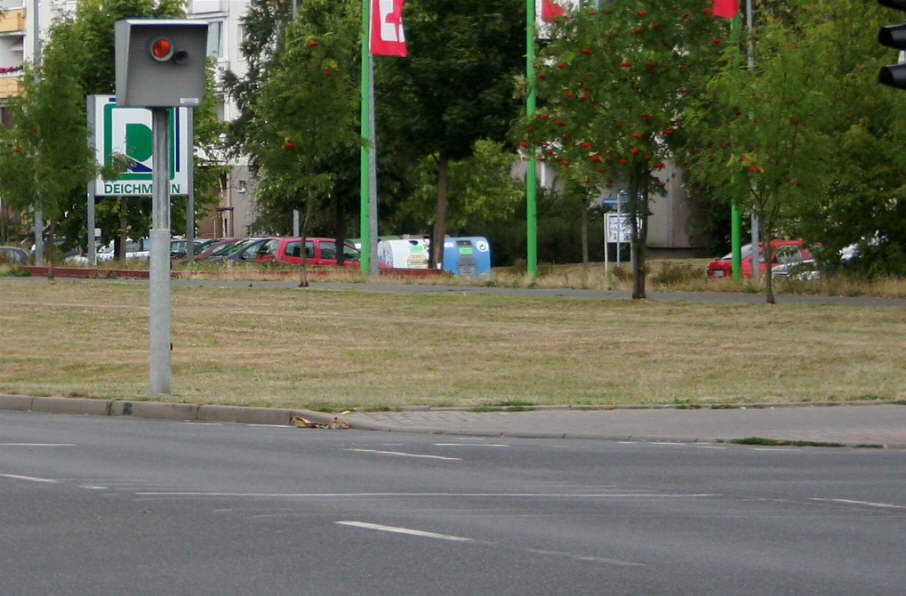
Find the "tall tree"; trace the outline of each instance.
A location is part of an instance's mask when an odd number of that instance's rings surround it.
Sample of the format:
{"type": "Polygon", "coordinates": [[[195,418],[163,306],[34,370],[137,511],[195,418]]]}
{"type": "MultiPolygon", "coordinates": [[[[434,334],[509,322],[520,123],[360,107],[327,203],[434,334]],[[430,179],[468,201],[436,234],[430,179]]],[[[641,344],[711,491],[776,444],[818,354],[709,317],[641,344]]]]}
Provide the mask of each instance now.
{"type": "Polygon", "coordinates": [[[434,265],[442,264],[450,191],[450,163],[471,155],[474,143],[481,138],[502,142],[521,105],[512,92],[512,80],[524,67],[525,4],[523,0],[422,0],[407,4],[405,15],[406,32],[409,58],[376,59],[378,126],[382,152],[391,152],[411,163],[417,163],[427,156],[433,156],[436,182],[436,205],[432,238],[432,261],[434,265]]]}
{"type": "Polygon", "coordinates": [[[304,3],[297,19],[283,29],[275,52],[267,64],[269,75],[266,81],[259,81],[257,95],[247,97],[245,126],[247,131],[239,148],[247,154],[263,179],[258,201],[283,204],[304,211],[301,249],[300,286],[308,286],[304,254],[305,238],[315,203],[323,204],[335,197],[337,157],[348,154],[359,146],[360,138],[356,130],[358,75],[357,45],[351,41],[357,38],[359,20],[356,6],[349,2],[338,5],[327,0],[309,0],[304,3]]]}
{"type": "Polygon", "coordinates": [[[537,55],[537,92],[542,105],[532,120],[522,122],[519,142],[526,147],[541,147],[541,159],[554,164],[576,188],[586,188],[588,197],[606,187],[625,186],[629,198],[626,212],[632,227],[633,298],[645,298],[645,253],[650,200],[662,190],[663,182],[656,177],[682,136],[679,116],[688,95],[696,89],[696,80],[713,66],[715,49],[723,43],[715,18],[711,14],[711,0],[647,2],[638,0],[613,0],[599,9],[588,6],[562,16],[553,25],[553,40],[537,55]]]}
{"type": "Polygon", "coordinates": [[[248,72],[241,77],[229,71],[225,78],[225,87],[240,109],[240,117],[230,124],[229,143],[233,155],[249,157],[251,170],[261,178],[255,227],[272,232],[288,232],[291,210],[303,209],[306,233],[315,222],[326,228],[325,220],[333,219],[334,234],[341,243],[346,232],[345,211],[358,189],[358,169],[348,166],[357,162],[360,138],[353,132],[357,116],[360,3],[350,0],[335,2],[312,0],[299,3],[297,19],[292,23],[288,3],[254,0],[244,20],[247,34],[240,49],[248,62],[248,72]],[[326,208],[331,202],[334,208],[331,217],[326,208]]]}
{"type": "Polygon", "coordinates": [[[56,43],[48,47],[39,68],[27,68],[22,95],[9,98],[9,107],[13,122],[12,128],[0,130],[0,182],[5,200],[17,209],[39,208],[50,226],[51,268],[54,263],[54,238],[56,224],[67,215],[67,208],[76,196],[84,198],[84,189],[94,174],[93,152],[89,146],[82,89],[70,62],[70,53],[78,51],[80,40],[67,26],[57,26],[52,29],[56,43]]]}
{"type": "Polygon", "coordinates": [[[906,114],[902,108],[903,92],[876,83],[879,65],[896,62],[895,51],[881,47],[872,36],[852,35],[853,31],[870,30],[895,13],[874,3],[866,3],[855,0],[820,0],[805,4],[799,12],[799,51],[808,51],[808,68],[817,75],[808,93],[820,95],[830,107],[815,124],[822,126],[827,154],[818,187],[811,187],[795,208],[787,227],[809,239],[824,242],[823,260],[828,268],[838,265],[840,249],[852,243],[861,243],[858,257],[848,267],[865,275],[906,275],[906,154],[902,150],[906,137],[906,114]]]}

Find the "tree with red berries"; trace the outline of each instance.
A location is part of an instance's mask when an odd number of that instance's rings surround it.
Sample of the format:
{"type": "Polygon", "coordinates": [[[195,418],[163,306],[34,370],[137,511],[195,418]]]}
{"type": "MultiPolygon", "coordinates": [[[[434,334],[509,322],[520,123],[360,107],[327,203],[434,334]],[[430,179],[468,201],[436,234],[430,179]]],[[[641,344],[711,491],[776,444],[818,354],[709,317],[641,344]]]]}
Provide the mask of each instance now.
{"type": "MultiPolygon", "coordinates": [[[[269,75],[245,108],[251,116],[253,134],[247,134],[242,148],[262,178],[258,199],[262,203],[278,202],[303,212],[300,247],[304,247],[312,212],[317,201],[322,204],[335,199],[338,176],[335,165],[362,142],[357,129],[359,60],[356,45],[348,41],[357,37],[359,22],[355,5],[351,3],[338,4],[324,0],[310,0],[302,5],[298,19],[283,29],[277,52],[267,66],[269,75]]],[[[300,286],[308,286],[305,255],[301,253],[300,286]]]]}
{"type": "Polygon", "coordinates": [[[627,214],[632,224],[631,253],[634,298],[645,298],[645,254],[649,201],[663,189],[657,174],[673,156],[675,146],[681,141],[684,124],[680,117],[686,98],[697,90],[696,81],[711,69],[723,40],[718,32],[724,25],[711,15],[711,0],[643,2],[636,0],[614,0],[599,9],[586,6],[574,12],[566,12],[553,23],[553,39],[538,51],[535,82],[540,106],[534,116],[521,124],[519,134],[538,150],[538,158],[554,165],[562,177],[588,190],[588,196],[599,195],[602,190],[619,186],[628,189],[627,214]]]}

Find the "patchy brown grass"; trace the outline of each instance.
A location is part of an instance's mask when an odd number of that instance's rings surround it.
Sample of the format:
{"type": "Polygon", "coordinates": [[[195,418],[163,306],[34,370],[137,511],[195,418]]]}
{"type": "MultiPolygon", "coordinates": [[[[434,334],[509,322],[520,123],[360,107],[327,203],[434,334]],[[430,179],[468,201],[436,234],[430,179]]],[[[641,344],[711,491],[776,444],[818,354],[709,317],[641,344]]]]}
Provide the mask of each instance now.
{"type": "MultiPolygon", "coordinates": [[[[344,290],[174,286],[173,293],[173,394],[165,399],[184,402],[327,408],[382,408],[421,404],[436,406],[477,406],[507,402],[542,404],[708,404],[906,398],[906,313],[903,308],[781,304],[776,306],[759,305],[519,297],[454,293],[432,294],[385,293],[344,290]]],[[[0,392],[150,400],[148,374],[148,292],[145,284],[55,282],[0,278],[0,335],[5,349],[0,364],[0,392]]]]}

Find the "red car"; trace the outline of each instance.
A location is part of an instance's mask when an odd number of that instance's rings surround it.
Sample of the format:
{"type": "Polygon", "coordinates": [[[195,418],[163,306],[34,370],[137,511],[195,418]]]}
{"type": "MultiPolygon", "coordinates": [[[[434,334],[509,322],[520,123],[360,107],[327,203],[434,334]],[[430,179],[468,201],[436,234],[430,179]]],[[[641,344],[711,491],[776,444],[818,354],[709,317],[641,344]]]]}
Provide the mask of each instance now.
{"type": "MultiPolygon", "coordinates": [[[[772,248],[772,268],[782,264],[790,264],[815,258],[812,249],[800,240],[775,240],[770,243],[772,248]]],[[[731,277],[733,255],[730,253],[709,263],[707,270],[708,277],[713,278],[731,277]]],[[[752,259],[753,253],[751,244],[742,245],[741,273],[743,277],[751,277],[753,273],[752,259]]],[[[763,274],[767,268],[764,257],[764,251],[763,247],[759,249],[760,258],[760,273],[763,274]]]]}
{"type": "MultiPolygon", "coordinates": [[[[299,265],[301,261],[300,253],[301,237],[278,237],[270,240],[260,245],[254,261],[260,263],[276,262],[299,265]]],[[[337,251],[336,240],[332,238],[307,237],[305,242],[306,252],[306,264],[316,266],[337,266],[337,251]]],[[[360,252],[352,245],[346,242],[343,247],[344,265],[350,267],[360,267],[360,252]]]]}

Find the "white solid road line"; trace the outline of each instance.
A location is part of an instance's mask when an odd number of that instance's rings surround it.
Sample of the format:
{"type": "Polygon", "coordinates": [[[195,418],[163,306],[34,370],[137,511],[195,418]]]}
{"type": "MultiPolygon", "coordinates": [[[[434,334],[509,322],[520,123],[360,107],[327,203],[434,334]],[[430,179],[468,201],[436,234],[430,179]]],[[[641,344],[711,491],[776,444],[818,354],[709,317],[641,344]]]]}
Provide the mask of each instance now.
{"type": "Polygon", "coordinates": [[[637,567],[646,565],[642,563],[594,556],[577,554],[561,551],[541,549],[512,547],[491,541],[477,540],[471,538],[401,527],[358,521],[337,521],[336,524],[350,527],[354,527],[384,532],[449,541],[508,548],[518,551],[551,556],[565,557],[579,561],[601,563],[612,565],[637,567]]]}
{"type": "Polygon", "coordinates": [[[359,492],[337,493],[274,493],[198,491],[136,491],[135,496],[143,497],[180,498],[180,497],[239,498],[301,499],[378,498],[500,498],[585,499],[603,500],[610,499],[643,498],[664,499],[687,498],[708,498],[720,496],[716,493],[546,493],[485,493],[425,492],[359,492]]]}
{"type": "Polygon", "coordinates": [[[67,443],[24,443],[8,442],[6,443],[0,443],[0,447],[75,447],[77,444],[67,443]]]}
{"type": "Polygon", "coordinates": [[[59,481],[52,479],[44,478],[21,475],[11,474],[0,474],[0,477],[42,483],[56,483],[59,481]]]}
{"type": "Polygon", "coordinates": [[[492,444],[470,443],[434,443],[433,446],[450,447],[487,447],[494,448],[509,447],[509,445],[501,444],[492,444]]]}
{"type": "Polygon", "coordinates": [[[359,521],[337,521],[336,524],[340,525],[393,533],[457,542],[473,542],[473,539],[469,538],[431,532],[407,528],[391,526],[359,521]]]}
{"type": "Polygon", "coordinates": [[[811,498],[810,500],[815,501],[839,503],[844,504],[855,505],[878,508],[895,509],[906,509],[906,506],[893,504],[856,500],[841,498],[811,498]]]}
{"type": "Polygon", "coordinates": [[[375,450],[369,449],[351,448],[346,450],[348,451],[388,455],[402,457],[433,459],[448,461],[461,461],[461,458],[439,456],[433,455],[408,453],[404,452],[375,450]]]}

